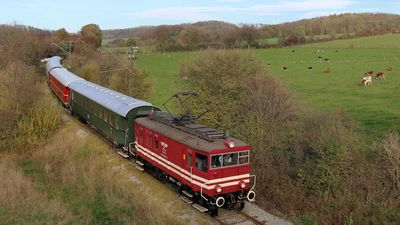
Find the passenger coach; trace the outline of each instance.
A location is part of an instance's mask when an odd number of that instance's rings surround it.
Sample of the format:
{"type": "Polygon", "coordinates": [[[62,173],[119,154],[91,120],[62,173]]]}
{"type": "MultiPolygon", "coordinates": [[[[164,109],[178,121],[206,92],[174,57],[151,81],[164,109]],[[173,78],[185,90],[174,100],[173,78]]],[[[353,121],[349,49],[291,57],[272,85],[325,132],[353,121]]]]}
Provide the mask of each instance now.
{"type": "Polygon", "coordinates": [[[62,102],[65,107],[69,107],[70,91],[69,85],[73,82],[80,80],[84,80],[84,79],[72,73],[63,67],[61,63],[61,57],[55,56],[48,60],[46,66],[46,70],[47,80],[50,87],[57,96],[62,102]]]}
{"type": "Polygon", "coordinates": [[[122,148],[124,152],[117,152],[125,157],[129,157],[129,149],[134,147],[134,122],[137,117],[145,117],[152,111],[159,111],[160,109],[150,103],[127,96],[96,84],[85,80],[81,80],[70,83],[69,87],[71,91],[70,102],[70,106],[73,112],[78,115],[80,119],[88,123],[111,142],[112,142],[115,147],[122,148]]]}

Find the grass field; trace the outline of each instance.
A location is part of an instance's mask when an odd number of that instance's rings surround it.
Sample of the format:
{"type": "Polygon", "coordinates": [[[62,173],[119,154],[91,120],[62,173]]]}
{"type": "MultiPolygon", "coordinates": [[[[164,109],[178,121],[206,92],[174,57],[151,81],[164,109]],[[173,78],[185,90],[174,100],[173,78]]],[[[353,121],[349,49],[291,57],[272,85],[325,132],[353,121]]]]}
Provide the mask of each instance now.
{"type": "MultiPolygon", "coordinates": [[[[274,74],[282,79],[285,85],[292,93],[301,98],[305,105],[318,110],[327,111],[343,109],[361,123],[361,128],[369,135],[378,136],[388,130],[400,131],[400,87],[400,60],[400,34],[376,36],[366,38],[343,40],[305,45],[292,48],[279,48],[255,50],[254,54],[266,63],[270,63],[269,70],[274,74]],[[359,86],[365,72],[374,70],[373,82],[372,86],[359,86]],[[375,80],[375,74],[379,71],[385,72],[386,80],[375,80]],[[330,68],[331,73],[324,73],[325,68],[330,68]],[[385,71],[389,66],[393,67],[393,71],[385,71]],[[287,67],[287,70],[282,70],[282,67],[287,67]],[[330,61],[324,61],[325,57],[330,61]],[[307,67],[313,67],[309,71],[307,67]]],[[[151,78],[156,81],[154,92],[149,101],[156,105],[161,106],[170,97],[173,92],[179,91],[174,84],[175,79],[174,74],[178,69],[180,61],[194,54],[195,53],[174,53],[139,55],[135,63],[141,68],[145,68],[151,71],[151,78]]]]}

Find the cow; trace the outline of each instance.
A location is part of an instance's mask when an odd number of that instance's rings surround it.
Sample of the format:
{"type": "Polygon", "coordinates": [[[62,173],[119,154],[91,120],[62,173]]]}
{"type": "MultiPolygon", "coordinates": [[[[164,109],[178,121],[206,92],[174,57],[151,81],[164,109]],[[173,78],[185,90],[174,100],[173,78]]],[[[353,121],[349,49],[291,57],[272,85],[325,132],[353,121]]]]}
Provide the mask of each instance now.
{"type": "Polygon", "coordinates": [[[385,80],[385,76],[383,72],[377,72],[376,77],[376,79],[383,80],[385,80]]]}
{"type": "Polygon", "coordinates": [[[392,67],[388,67],[387,69],[388,71],[392,71],[392,67]]]}
{"type": "Polygon", "coordinates": [[[374,74],[374,71],[371,70],[371,71],[366,72],[365,75],[370,75],[374,74]]]}
{"type": "Polygon", "coordinates": [[[312,70],[312,67],[308,67],[307,70],[312,70]]]}
{"type": "Polygon", "coordinates": [[[370,76],[367,76],[363,77],[363,78],[360,85],[365,85],[363,86],[372,85],[372,77],[370,76]]]}
{"type": "Polygon", "coordinates": [[[324,70],[324,73],[329,73],[330,72],[330,68],[326,68],[328,69],[324,70]]]}
{"type": "Polygon", "coordinates": [[[282,70],[287,70],[287,67],[282,67],[282,70]]]}

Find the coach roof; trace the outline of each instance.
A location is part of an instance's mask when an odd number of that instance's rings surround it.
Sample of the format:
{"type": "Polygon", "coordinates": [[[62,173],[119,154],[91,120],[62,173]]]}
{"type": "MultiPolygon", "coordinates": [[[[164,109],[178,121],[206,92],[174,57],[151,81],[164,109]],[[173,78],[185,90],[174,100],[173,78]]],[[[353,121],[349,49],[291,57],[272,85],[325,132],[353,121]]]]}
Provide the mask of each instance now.
{"type": "Polygon", "coordinates": [[[145,101],[136,99],[115,91],[85,80],[79,81],[72,82],[69,86],[70,89],[84,96],[118,114],[124,117],[126,117],[128,113],[132,110],[136,108],[143,107],[153,107],[157,110],[161,110],[159,108],[154,106],[150,103],[145,101]]]}
{"type": "Polygon", "coordinates": [[[54,68],[56,69],[52,69],[50,73],[55,78],[62,84],[67,87],[68,86],[73,82],[79,80],[84,80],[84,79],[76,75],[64,68],[54,68]]]}
{"type": "Polygon", "coordinates": [[[57,56],[56,56],[49,58],[46,64],[46,71],[48,75],[52,69],[59,68],[63,68],[63,66],[61,64],[61,57],[57,56]]]}

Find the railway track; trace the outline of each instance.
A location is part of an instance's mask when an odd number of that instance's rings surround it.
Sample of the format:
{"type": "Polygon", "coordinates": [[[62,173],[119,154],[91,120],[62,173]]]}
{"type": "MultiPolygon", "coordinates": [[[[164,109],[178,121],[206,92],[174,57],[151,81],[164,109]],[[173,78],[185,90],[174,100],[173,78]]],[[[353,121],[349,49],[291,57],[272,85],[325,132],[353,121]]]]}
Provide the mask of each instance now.
{"type": "Polygon", "coordinates": [[[215,217],[214,219],[218,224],[225,225],[242,225],[240,224],[247,225],[253,225],[251,224],[258,225],[263,225],[267,224],[266,221],[261,221],[254,217],[244,212],[237,210],[232,210],[226,214],[222,216],[215,217]]]}
{"type": "Polygon", "coordinates": [[[219,216],[214,218],[215,224],[228,225],[286,225],[293,225],[292,223],[266,212],[255,205],[250,203],[246,203],[245,209],[241,211],[236,209],[232,210],[226,210],[224,209],[219,211],[219,216]]]}

